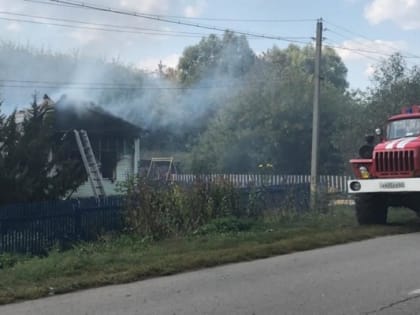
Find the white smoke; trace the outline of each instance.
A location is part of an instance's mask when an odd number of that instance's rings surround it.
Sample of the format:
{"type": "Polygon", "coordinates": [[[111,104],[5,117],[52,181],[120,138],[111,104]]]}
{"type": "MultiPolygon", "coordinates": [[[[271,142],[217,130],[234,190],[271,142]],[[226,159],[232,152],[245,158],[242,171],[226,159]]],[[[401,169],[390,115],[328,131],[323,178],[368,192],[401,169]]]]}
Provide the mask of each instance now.
{"type": "Polygon", "coordinates": [[[27,47],[20,47],[9,44],[0,47],[0,59],[5,64],[0,64],[4,70],[1,78],[21,78],[22,81],[0,81],[0,94],[4,101],[3,111],[9,111],[27,106],[32,100],[31,94],[38,93],[39,98],[46,93],[54,100],[58,100],[64,94],[73,100],[80,100],[80,105],[91,101],[114,114],[145,129],[172,128],[177,130],[200,123],[200,120],[214,113],[227,102],[228,98],[233,96],[241,85],[240,79],[236,79],[235,71],[237,66],[243,67],[237,60],[237,51],[229,47],[222,53],[223,65],[218,69],[209,69],[207,73],[203,73],[200,80],[186,88],[182,87],[158,72],[151,74],[128,65],[124,65],[117,61],[105,61],[76,55],[72,56],[58,55],[48,52],[34,51],[27,47]]]}

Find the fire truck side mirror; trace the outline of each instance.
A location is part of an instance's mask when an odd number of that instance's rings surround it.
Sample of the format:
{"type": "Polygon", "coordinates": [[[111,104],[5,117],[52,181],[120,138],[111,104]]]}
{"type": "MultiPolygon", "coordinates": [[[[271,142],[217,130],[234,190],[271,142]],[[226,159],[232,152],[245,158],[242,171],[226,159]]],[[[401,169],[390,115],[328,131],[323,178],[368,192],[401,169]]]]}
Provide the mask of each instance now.
{"type": "Polygon", "coordinates": [[[377,136],[381,136],[382,134],[382,129],[381,128],[377,128],[375,129],[375,133],[377,136]]]}

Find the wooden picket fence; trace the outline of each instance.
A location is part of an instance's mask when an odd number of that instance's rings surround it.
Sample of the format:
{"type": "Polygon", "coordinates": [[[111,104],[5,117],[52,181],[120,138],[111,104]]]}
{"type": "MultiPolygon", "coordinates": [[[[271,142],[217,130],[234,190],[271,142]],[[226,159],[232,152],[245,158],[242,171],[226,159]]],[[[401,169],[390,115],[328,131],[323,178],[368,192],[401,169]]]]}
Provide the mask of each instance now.
{"type": "MultiPolygon", "coordinates": [[[[201,175],[191,174],[172,174],[171,179],[173,182],[192,183],[197,179],[213,181],[220,179],[226,180],[232,183],[236,187],[247,187],[252,185],[261,186],[268,186],[289,185],[310,183],[310,175],[290,175],[268,174],[205,174],[201,175]]],[[[351,179],[351,176],[333,175],[321,175],[319,179],[320,186],[322,190],[331,193],[347,193],[347,180],[351,179]]]]}
{"type": "MultiPolygon", "coordinates": [[[[88,241],[94,239],[103,232],[119,231],[123,228],[121,211],[123,201],[122,197],[116,196],[102,199],[89,198],[85,199],[47,201],[37,203],[6,205],[0,206],[0,253],[7,252],[41,253],[56,245],[64,248],[78,241],[88,241]]],[[[293,200],[297,208],[305,208],[304,204],[308,201],[310,175],[245,174],[212,174],[204,175],[182,174],[173,174],[170,179],[174,182],[189,184],[194,183],[197,179],[209,181],[227,180],[240,190],[245,192],[247,188],[258,186],[265,186],[271,200],[277,204],[283,201],[285,192],[293,197],[288,199],[293,200]]],[[[350,176],[322,175],[320,179],[320,186],[323,192],[330,193],[329,202],[334,205],[352,204],[353,200],[348,198],[346,184],[350,176]]]]}
{"type": "Polygon", "coordinates": [[[123,199],[117,196],[98,199],[94,198],[64,200],[59,200],[31,203],[4,205],[0,206],[0,252],[19,252],[37,254],[43,253],[54,245],[66,247],[78,241],[86,241],[93,240],[103,232],[118,231],[123,228],[122,219],[122,207],[123,199]]]}

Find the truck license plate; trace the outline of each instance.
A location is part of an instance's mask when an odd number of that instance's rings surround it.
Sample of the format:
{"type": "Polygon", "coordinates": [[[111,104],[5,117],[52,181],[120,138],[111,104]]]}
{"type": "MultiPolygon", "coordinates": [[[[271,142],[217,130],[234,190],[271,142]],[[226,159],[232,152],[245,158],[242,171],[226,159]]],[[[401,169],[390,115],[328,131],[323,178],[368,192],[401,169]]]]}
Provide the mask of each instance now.
{"type": "Polygon", "coordinates": [[[383,189],[396,189],[405,188],[405,183],[403,182],[380,182],[380,188],[383,189]]]}

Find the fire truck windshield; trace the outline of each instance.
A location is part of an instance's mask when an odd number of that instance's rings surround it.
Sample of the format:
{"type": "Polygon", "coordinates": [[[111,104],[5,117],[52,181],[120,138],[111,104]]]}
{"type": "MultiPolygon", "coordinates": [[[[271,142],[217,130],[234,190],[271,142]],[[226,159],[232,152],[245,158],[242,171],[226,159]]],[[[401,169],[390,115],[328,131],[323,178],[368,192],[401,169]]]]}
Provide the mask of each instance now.
{"type": "Polygon", "coordinates": [[[398,120],[390,122],[387,127],[387,139],[395,139],[399,138],[415,136],[419,136],[420,134],[420,118],[415,118],[417,119],[410,119],[398,120]]]}

